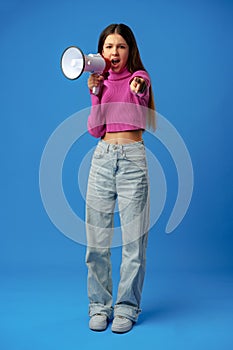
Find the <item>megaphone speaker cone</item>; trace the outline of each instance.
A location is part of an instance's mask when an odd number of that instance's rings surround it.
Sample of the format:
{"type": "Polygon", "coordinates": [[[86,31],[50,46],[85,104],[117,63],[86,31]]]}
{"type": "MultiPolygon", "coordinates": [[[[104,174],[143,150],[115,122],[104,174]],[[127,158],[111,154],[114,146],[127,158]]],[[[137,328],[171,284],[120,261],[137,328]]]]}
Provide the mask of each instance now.
{"type": "Polygon", "coordinates": [[[79,76],[83,73],[85,65],[85,57],[82,51],[78,47],[74,46],[69,46],[63,53],[61,59],[61,67],[62,71],[66,78],[73,80],[79,78],[79,76]]]}

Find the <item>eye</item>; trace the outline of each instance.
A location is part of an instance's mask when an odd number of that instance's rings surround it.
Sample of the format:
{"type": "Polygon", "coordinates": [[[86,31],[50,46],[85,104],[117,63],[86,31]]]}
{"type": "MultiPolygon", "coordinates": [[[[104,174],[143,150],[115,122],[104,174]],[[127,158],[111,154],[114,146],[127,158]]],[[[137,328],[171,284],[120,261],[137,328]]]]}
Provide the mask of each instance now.
{"type": "Polygon", "coordinates": [[[111,47],[111,45],[106,45],[105,47],[106,49],[110,49],[111,47]]]}

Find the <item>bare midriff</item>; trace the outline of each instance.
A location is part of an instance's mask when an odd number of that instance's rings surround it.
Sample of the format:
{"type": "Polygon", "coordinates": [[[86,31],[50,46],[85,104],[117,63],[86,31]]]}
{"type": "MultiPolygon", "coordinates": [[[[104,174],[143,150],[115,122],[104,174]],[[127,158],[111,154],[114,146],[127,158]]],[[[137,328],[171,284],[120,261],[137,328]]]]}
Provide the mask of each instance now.
{"type": "Polygon", "coordinates": [[[131,131],[112,132],[107,132],[102,139],[106,142],[113,144],[125,144],[142,141],[142,135],[143,131],[141,130],[133,130],[131,131]]]}

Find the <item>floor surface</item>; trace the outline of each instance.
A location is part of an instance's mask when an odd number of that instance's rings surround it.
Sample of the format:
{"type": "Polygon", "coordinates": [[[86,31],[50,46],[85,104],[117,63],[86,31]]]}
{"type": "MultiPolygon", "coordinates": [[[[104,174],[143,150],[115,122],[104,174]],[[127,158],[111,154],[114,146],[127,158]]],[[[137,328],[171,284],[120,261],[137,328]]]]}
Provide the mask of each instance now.
{"type": "Polygon", "coordinates": [[[10,272],[3,277],[1,291],[0,349],[5,350],[44,350],[105,349],[159,349],[163,350],[172,349],[187,350],[216,349],[229,350],[233,348],[233,337],[232,333],[233,317],[233,279],[229,273],[161,272],[154,273],[148,270],[143,293],[142,312],[137,323],[131,332],[123,335],[112,334],[110,326],[106,331],[98,333],[88,330],[87,302],[85,280],[85,275],[82,271],[79,276],[76,271],[70,272],[52,269],[44,271],[10,272]]]}

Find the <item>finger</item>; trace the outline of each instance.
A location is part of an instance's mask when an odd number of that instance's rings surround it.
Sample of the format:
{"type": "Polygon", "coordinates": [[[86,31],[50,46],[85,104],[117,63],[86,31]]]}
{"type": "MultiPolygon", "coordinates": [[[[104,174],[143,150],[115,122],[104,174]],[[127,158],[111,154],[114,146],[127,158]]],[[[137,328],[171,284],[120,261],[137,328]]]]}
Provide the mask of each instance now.
{"type": "Polygon", "coordinates": [[[139,84],[141,83],[141,79],[139,77],[135,77],[135,79],[134,79],[136,83],[140,83],[139,84]]]}

